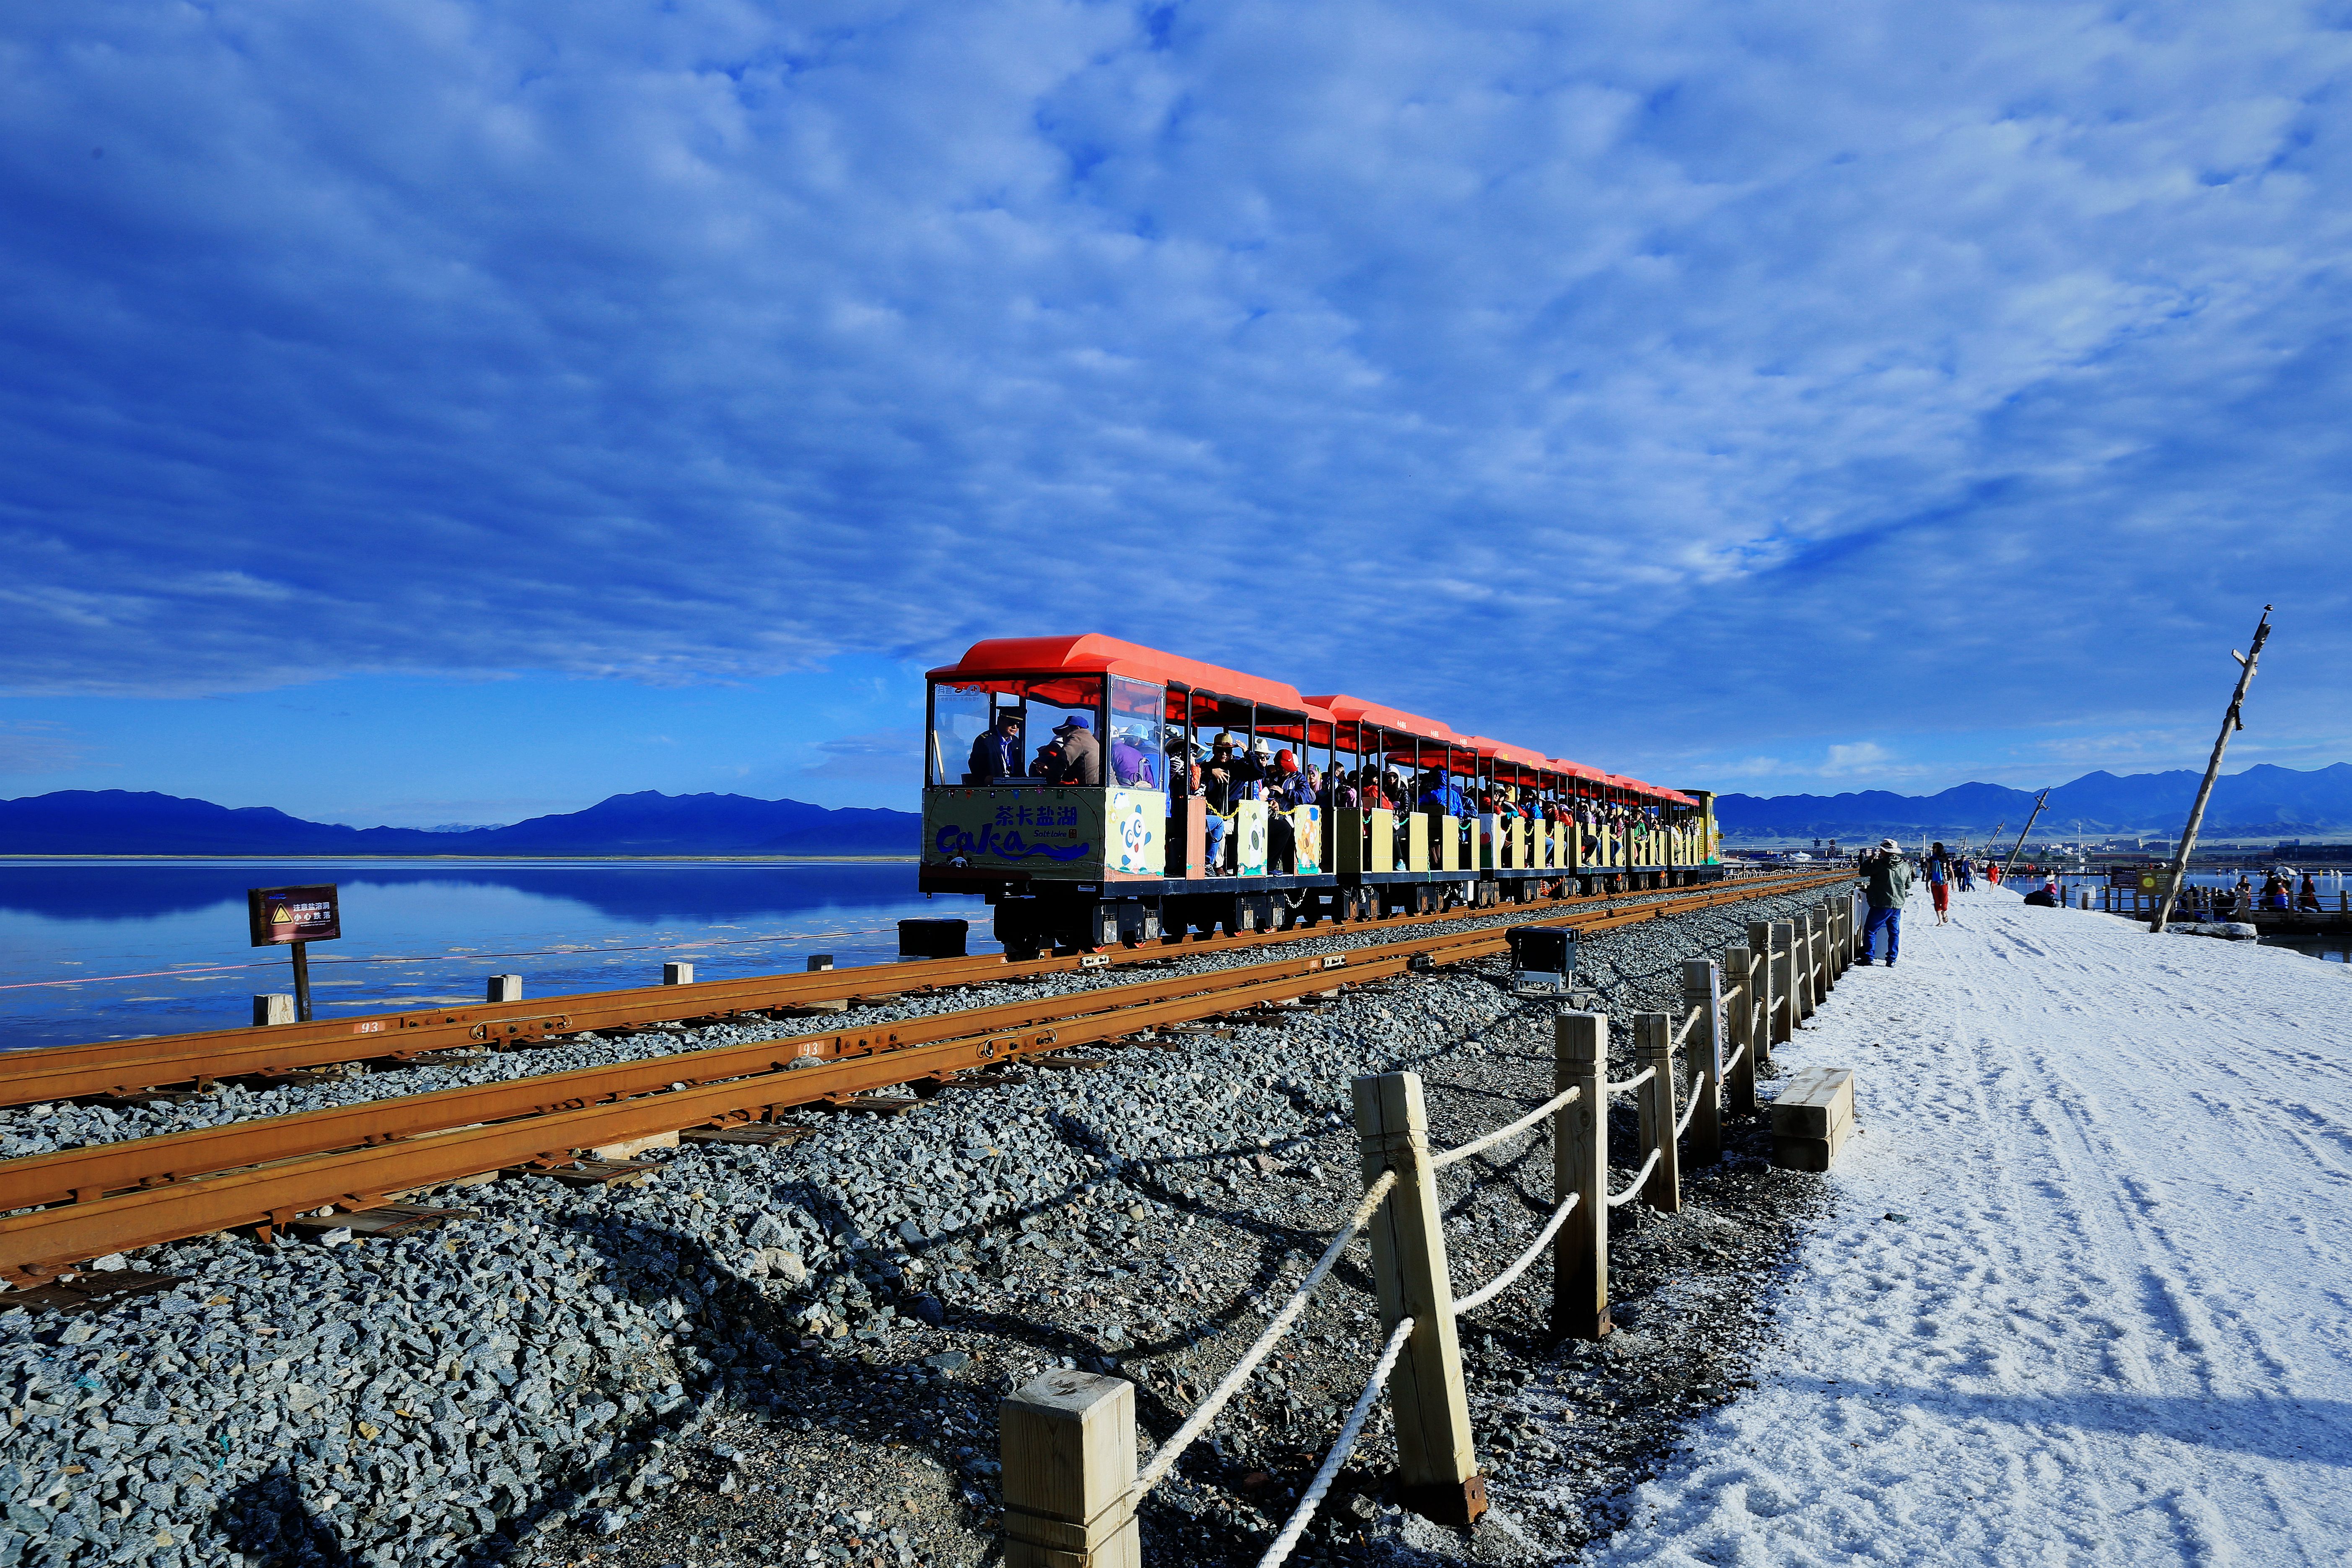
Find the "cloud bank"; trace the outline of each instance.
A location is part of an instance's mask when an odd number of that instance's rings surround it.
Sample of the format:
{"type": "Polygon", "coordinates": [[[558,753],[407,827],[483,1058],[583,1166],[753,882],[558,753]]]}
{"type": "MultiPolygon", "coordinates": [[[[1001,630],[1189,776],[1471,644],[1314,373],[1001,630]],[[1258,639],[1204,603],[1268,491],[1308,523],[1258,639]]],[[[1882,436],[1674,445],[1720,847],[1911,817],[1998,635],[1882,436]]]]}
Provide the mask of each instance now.
{"type": "MultiPolygon", "coordinates": [[[[714,4],[671,10],[421,3],[293,7],[231,3],[24,9],[0,26],[0,681],[15,693],[196,695],[344,674],[541,671],[658,683],[758,679],[852,653],[928,659],[1004,632],[1098,628],[1324,688],[1354,688],[1618,766],[1725,763],[1757,751],[1903,765],[1893,733],[2055,727],[2066,737],[2205,728],[2256,606],[2283,602],[2262,695],[2289,741],[2345,740],[2347,428],[2347,17],[2342,6],[1337,5],[714,4]]],[[[821,765],[848,774],[902,747],[860,736],[821,765]]]]}

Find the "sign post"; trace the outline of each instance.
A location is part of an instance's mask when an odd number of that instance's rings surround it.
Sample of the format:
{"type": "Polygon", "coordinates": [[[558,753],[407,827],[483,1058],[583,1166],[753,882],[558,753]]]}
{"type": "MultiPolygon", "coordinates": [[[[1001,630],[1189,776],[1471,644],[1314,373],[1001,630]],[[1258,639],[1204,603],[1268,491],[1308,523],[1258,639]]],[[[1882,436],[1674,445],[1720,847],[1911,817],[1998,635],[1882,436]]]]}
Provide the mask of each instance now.
{"type": "Polygon", "coordinates": [[[312,1019],[306,946],[311,941],[341,937],[338,891],[336,883],[305,886],[248,889],[249,932],[253,946],[290,946],[297,1021],[307,1022],[312,1019]]]}

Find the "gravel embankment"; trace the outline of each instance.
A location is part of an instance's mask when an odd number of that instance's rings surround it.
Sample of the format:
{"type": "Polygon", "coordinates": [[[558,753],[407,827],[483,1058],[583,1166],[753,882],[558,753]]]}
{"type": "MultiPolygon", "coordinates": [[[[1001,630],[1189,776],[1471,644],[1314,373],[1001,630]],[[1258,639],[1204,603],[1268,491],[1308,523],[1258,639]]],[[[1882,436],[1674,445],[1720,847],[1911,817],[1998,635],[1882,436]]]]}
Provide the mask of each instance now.
{"type": "MultiPolygon", "coordinates": [[[[91,1321],[0,1312],[0,1370],[10,1393],[0,1444],[0,1564],[522,1562],[551,1563],[977,1563],[995,1557],[994,1406],[1010,1385],[1057,1359],[1135,1377],[1146,1434],[1165,1436],[1236,1354],[1314,1255],[1357,1186],[1347,1082],[1360,1072],[1412,1066],[1427,1077],[1437,1142],[1459,1143],[1549,1092],[1551,999],[1515,998],[1496,964],[1360,988],[1286,1024],[1108,1054],[1109,1065],[946,1092],[904,1118],[834,1117],[789,1151],[703,1145],[666,1153],[655,1180],[608,1193],[508,1181],[442,1193],[481,1216],[406,1241],[266,1247],[222,1237],[152,1249],[129,1260],[190,1281],[91,1321]]],[[[1619,1334],[1602,1350],[1546,1343],[1544,1266],[1465,1325],[1475,1424],[1501,1520],[1470,1536],[1428,1527],[1381,1501],[1376,1478],[1391,1446],[1373,1430],[1298,1560],[1429,1562],[1558,1555],[1611,1523],[1610,1501],[1657,1458],[1688,1413],[1730,1396],[1769,1291],[1819,1184],[1739,1158],[1691,1176],[1683,1216],[1614,1212],[1619,1334]]],[[[1146,1509],[1147,1561],[1253,1562],[1360,1386],[1377,1331],[1360,1261],[1345,1265],[1282,1354],[1146,1509]]],[[[641,1036],[505,1054],[482,1063],[125,1111],[63,1107],[0,1118],[0,1153],[121,1136],[678,1049],[674,1038],[641,1036]]],[[[1466,1291],[1514,1255],[1549,1206],[1549,1142],[1539,1134],[1445,1173],[1456,1281],[1466,1291]]],[[[1746,920],[1819,895],[1714,910],[1588,939],[1582,966],[1612,1013],[1675,1005],[1682,957],[1718,951],[1746,920]]],[[[908,1014],[993,999],[970,990],[889,1009],[908,1014]]],[[[785,1031],[758,1025],[695,1030],[691,1044],[785,1031]]],[[[1134,971],[1057,978],[1056,990],[1118,983],[1134,971]]],[[[1630,1167],[1631,1107],[1612,1121],[1619,1161],[1630,1167]]]]}

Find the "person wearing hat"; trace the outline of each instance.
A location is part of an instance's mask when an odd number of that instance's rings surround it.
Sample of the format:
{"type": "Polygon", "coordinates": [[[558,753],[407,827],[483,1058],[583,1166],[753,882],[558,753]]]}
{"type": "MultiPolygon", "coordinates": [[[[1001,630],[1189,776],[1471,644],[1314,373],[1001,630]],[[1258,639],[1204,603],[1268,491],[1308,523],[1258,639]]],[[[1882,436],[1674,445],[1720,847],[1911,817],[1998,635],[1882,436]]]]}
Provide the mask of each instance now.
{"type": "Polygon", "coordinates": [[[966,784],[985,784],[1001,778],[1018,777],[1022,772],[1022,719],[1018,709],[1000,709],[991,728],[975,738],[969,755],[966,784]]]}
{"type": "Polygon", "coordinates": [[[1089,716],[1076,712],[1053,729],[1062,754],[1057,772],[1050,781],[1064,786],[1099,787],[1101,780],[1101,749],[1092,732],[1089,716]]]}
{"type": "Polygon", "coordinates": [[[1857,963],[1866,966],[1872,964],[1876,933],[1884,926],[1887,935],[1885,966],[1893,967],[1898,956],[1902,907],[1911,893],[1912,871],[1895,839],[1885,838],[1874,852],[1864,852],[1856,869],[1864,882],[1868,913],[1858,947],[1857,963]]]}

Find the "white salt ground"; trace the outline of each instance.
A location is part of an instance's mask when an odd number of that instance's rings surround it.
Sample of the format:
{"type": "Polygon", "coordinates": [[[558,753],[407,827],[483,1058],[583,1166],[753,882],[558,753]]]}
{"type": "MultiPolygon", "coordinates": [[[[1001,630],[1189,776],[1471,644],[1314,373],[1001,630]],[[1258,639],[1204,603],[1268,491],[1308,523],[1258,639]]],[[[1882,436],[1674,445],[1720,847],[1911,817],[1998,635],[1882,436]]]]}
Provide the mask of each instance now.
{"type": "Polygon", "coordinates": [[[1900,967],[1853,970],[1780,1061],[1856,1069],[1864,1128],[1830,1177],[1835,1213],[1805,1244],[1757,1391],[1700,1423],[1689,1452],[1633,1495],[1631,1523],[1591,1554],[1604,1563],[2340,1563],[2352,1560],[2352,970],[2291,952],[2179,934],[2157,937],[2112,915],[2023,907],[2012,893],[1958,896],[1953,925],[1937,929],[1923,895],[1909,909],[1900,967]]]}

